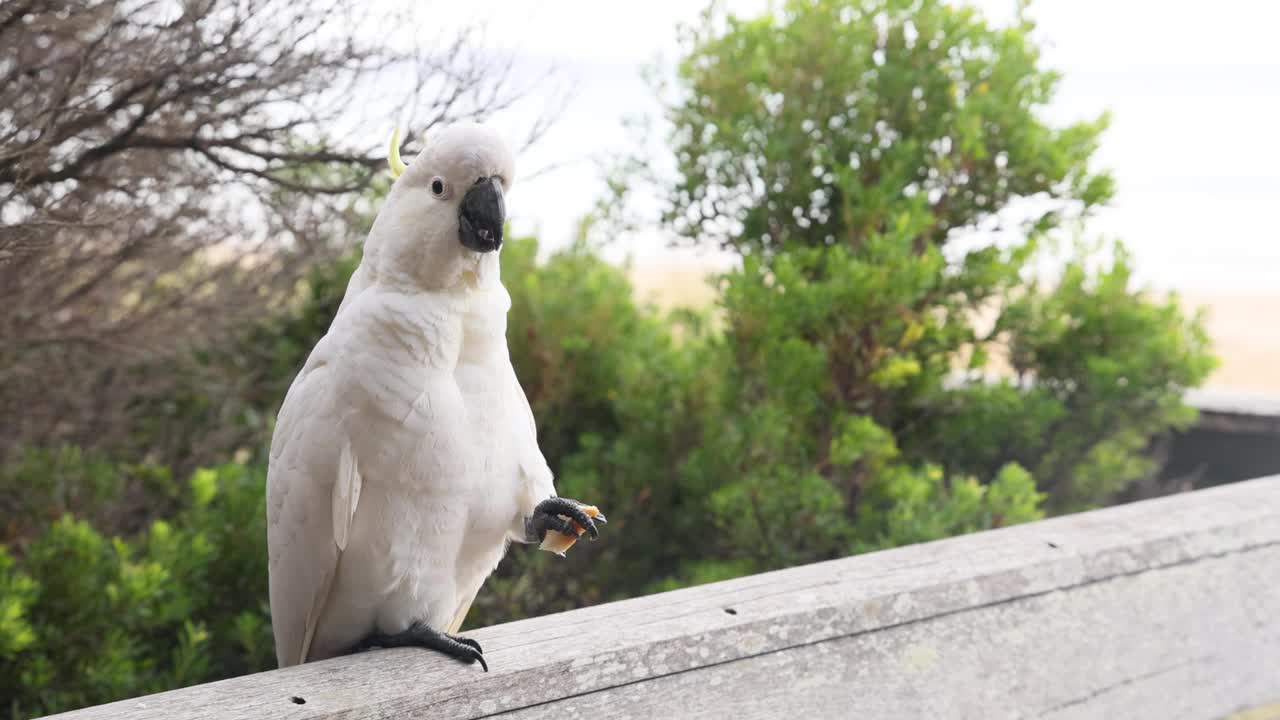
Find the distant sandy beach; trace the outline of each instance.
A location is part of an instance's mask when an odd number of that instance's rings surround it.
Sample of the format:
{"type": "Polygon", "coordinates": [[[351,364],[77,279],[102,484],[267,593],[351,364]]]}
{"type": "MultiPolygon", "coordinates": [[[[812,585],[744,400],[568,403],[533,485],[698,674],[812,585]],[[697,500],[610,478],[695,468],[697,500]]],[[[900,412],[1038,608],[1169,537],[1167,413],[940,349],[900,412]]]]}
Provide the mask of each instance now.
{"type": "Polygon", "coordinates": [[[1207,324],[1221,362],[1220,366],[1207,384],[1214,387],[1236,390],[1280,393],[1280,290],[1273,294],[1219,293],[1182,292],[1182,298],[1187,307],[1205,307],[1208,313],[1207,324]]]}

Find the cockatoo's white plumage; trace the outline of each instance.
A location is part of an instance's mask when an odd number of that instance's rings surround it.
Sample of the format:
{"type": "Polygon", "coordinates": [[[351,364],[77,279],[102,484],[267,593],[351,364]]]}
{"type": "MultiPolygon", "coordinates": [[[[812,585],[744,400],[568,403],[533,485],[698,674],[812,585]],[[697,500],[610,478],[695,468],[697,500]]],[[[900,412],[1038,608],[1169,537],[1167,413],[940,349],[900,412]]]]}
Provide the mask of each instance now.
{"type": "Polygon", "coordinates": [[[498,251],[476,251],[459,241],[472,188],[491,182],[501,216],[501,196],[514,179],[513,156],[495,133],[481,125],[460,125],[438,132],[392,187],[366,242],[363,257],[328,333],[315,348],[285,397],[273,438],[267,486],[271,609],[279,664],[285,666],[338,655],[372,634],[402,632],[417,622],[443,632],[456,632],[479,588],[504,554],[508,541],[529,542],[528,522],[539,502],[554,495],[552,475],[537,445],[534,418],[511,365],[505,334],[510,298],[499,279],[498,251]]]}

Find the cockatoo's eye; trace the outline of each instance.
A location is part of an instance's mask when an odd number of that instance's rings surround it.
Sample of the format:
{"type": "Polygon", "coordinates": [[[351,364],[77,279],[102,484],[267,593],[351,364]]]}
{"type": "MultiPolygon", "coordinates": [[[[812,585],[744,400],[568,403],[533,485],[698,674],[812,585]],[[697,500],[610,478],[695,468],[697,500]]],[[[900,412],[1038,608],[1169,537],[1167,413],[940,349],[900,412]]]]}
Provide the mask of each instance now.
{"type": "Polygon", "coordinates": [[[445,196],[447,189],[447,185],[443,178],[437,176],[432,179],[430,187],[431,187],[431,191],[436,197],[441,198],[445,196]]]}

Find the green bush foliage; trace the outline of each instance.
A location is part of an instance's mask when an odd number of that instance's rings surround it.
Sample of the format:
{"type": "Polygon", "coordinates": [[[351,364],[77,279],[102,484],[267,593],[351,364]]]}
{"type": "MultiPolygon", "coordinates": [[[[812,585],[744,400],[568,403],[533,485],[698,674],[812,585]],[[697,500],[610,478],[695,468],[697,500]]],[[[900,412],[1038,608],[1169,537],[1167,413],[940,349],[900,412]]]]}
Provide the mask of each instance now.
{"type": "Polygon", "coordinates": [[[1032,212],[1031,226],[1048,225],[1066,206],[1104,203],[1112,193],[1112,178],[1087,166],[1107,117],[1056,129],[1037,116],[1054,94],[1059,75],[1041,68],[1028,19],[1006,28],[991,28],[974,8],[931,0],[789,0],[778,11],[746,19],[710,10],[702,23],[684,31],[679,100],[668,109],[679,176],[669,191],[667,221],[692,241],[717,243],[752,253],[793,245],[859,244],[873,233],[891,231],[905,212],[928,215],[913,232],[920,242],[943,243],[954,229],[975,225],[1021,198],[1040,197],[1045,207],[1032,212]]]}
{"type": "MultiPolygon", "coordinates": [[[[0,548],[0,692],[5,712],[14,717],[31,717],[256,671],[275,666],[267,602],[264,489],[263,469],[232,464],[196,472],[182,494],[181,508],[167,520],[157,520],[132,537],[108,537],[87,521],[64,514],[25,546],[0,548]]],[[[111,468],[92,458],[86,461],[96,472],[132,475],[130,467],[111,468]]]]}
{"type": "MultiPolygon", "coordinates": [[[[1111,179],[1088,166],[1104,119],[1054,129],[1039,119],[1057,78],[1040,67],[1029,24],[992,29],[974,11],[929,0],[792,0],[775,14],[746,20],[711,13],[685,37],[679,100],[669,108],[679,178],[668,186],[668,228],[689,240],[737,249],[742,266],[720,277],[715,308],[664,314],[636,302],[625,273],[581,241],[540,261],[536,240],[515,238],[503,249],[503,281],[513,297],[508,336],[514,364],[538,420],[540,440],[563,494],[598,503],[612,520],[599,543],[583,543],[565,558],[515,547],[477,599],[468,627],[1015,523],[1106,503],[1153,469],[1143,450],[1152,437],[1192,422],[1181,394],[1204,380],[1214,363],[1201,320],[1136,288],[1124,248],[1082,249],[1051,283],[1031,274],[1063,219],[1108,199],[1111,179]],[[1018,206],[1015,240],[973,244],[962,232],[994,223],[1018,206]],[[987,373],[995,360],[1010,371],[993,379],[987,373]]],[[[23,717],[269,668],[273,663],[267,608],[262,456],[275,410],[298,367],[331,320],[358,254],[315,270],[292,304],[171,372],[189,374],[188,392],[155,411],[155,422],[139,428],[139,447],[163,447],[168,463],[85,455],[74,448],[31,448],[0,469],[4,549],[0,554],[0,697],[13,717],[23,717]],[[241,461],[192,472],[184,463],[208,456],[212,428],[227,428],[221,454],[241,461]]]]}

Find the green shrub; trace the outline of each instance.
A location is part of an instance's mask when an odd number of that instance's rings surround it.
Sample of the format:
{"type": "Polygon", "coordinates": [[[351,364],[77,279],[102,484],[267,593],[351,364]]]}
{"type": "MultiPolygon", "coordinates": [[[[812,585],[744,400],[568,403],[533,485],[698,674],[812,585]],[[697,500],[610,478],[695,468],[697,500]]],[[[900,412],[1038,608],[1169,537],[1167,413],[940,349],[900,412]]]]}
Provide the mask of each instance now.
{"type": "MultiPolygon", "coordinates": [[[[759,17],[737,17],[714,8],[683,35],[683,55],[667,115],[677,176],[663,187],[666,229],[690,243],[731,248],[743,257],[742,267],[723,276],[719,311],[725,330],[699,350],[721,379],[708,396],[699,442],[678,466],[680,488],[693,489],[714,531],[687,549],[676,574],[689,581],[767,569],[1033,519],[1042,513],[1102,505],[1154,468],[1143,453],[1151,437],[1185,425],[1195,416],[1181,401],[1184,390],[1203,382],[1214,363],[1201,321],[1134,288],[1126,253],[1082,253],[1049,288],[1031,279],[1054,230],[1111,198],[1112,178],[1089,165],[1107,118],[1053,128],[1039,114],[1055,93],[1058,76],[1041,68],[1029,20],[994,29],[973,9],[931,0],[793,0],[759,17]],[[996,227],[1012,230],[997,243],[976,243],[971,232],[996,227]],[[1009,379],[985,381],[993,357],[1012,366],[1009,379]],[[991,330],[976,321],[983,314],[996,318],[991,330]]],[[[615,177],[613,191],[625,198],[634,183],[615,177]]],[[[644,168],[645,157],[619,167],[644,168]]]]}
{"type": "Polygon", "coordinates": [[[1031,21],[1022,18],[1007,28],[991,28],[975,8],[936,0],[790,0],[758,17],[739,17],[713,8],[698,25],[684,29],[676,99],[666,112],[673,127],[670,142],[679,175],[667,187],[667,223],[691,242],[718,244],[753,254],[797,245],[859,244],[872,234],[891,231],[905,212],[924,210],[928,216],[913,232],[921,243],[945,244],[955,229],[974,226],[1023,198],[1035,197],[1041,202],[1023,207],[1031,227],[1048,227],[1073,206],[1088,208],[1107,201],[1114,190],[1111,177],[1088,167],[1106,116],[1060,128],[1046,124],[1038,113],[1053,99],[1059,76],[1040,67],[1031,21]]]}
{"type": "MultiPolygon", "coordinates": [[[[4,711],[18,718],[51,713],[251,672],[275,666],[267,602],[263,470],[233,464],[196,472],[183,499],[184,507],[169,520],[156,520],[143,532],[131,538],[103,536],[88,522],[66,515],[49,525],[16,556],[0,547],[0,697],[6,698],[4,711]]],[[[102,464],[94,463],[93,472],[103,472],[102,464]]]]}
{"type": "Polygon", "coordinates": [[[23,545],[55,520],[68,513],[86,519],[96,527],[129,534],[146,526],[152,519],[170,514],[177,505],[179,490],[166,467],[144,462],[135,464],[115,463],[100,455],[82,452],[79,448],[62,446],[51,448],[21,448],[10,463],[0,465],[0,517],[5,517],[5,525],[0,528],[0,545],[23,545]]]}

